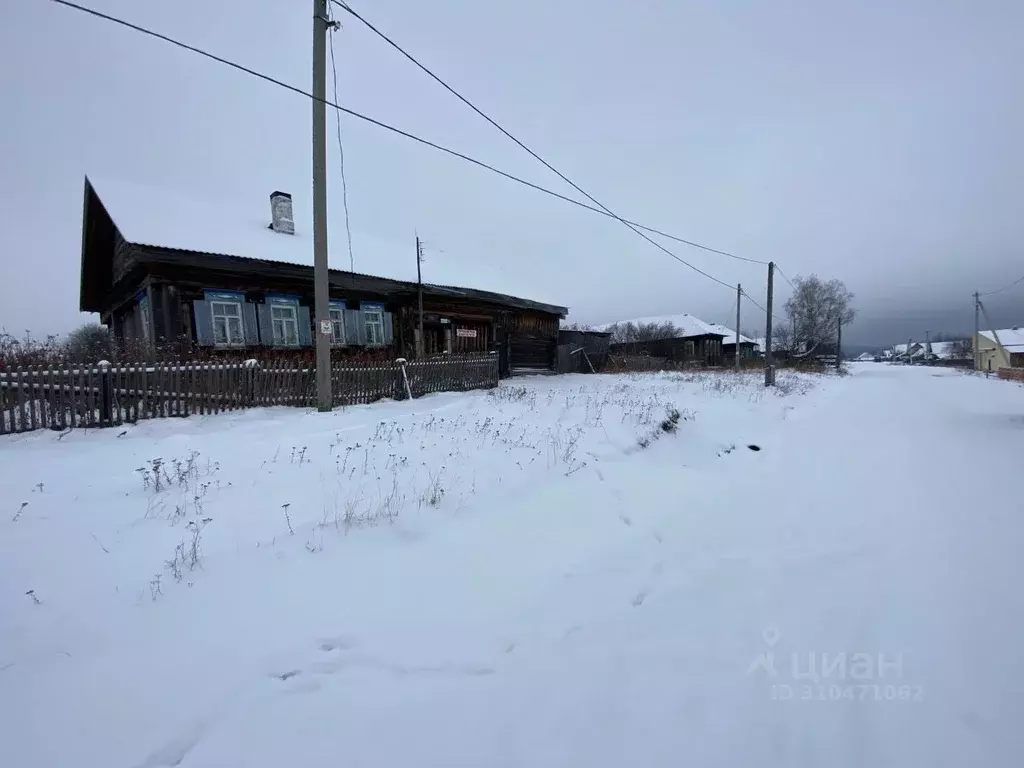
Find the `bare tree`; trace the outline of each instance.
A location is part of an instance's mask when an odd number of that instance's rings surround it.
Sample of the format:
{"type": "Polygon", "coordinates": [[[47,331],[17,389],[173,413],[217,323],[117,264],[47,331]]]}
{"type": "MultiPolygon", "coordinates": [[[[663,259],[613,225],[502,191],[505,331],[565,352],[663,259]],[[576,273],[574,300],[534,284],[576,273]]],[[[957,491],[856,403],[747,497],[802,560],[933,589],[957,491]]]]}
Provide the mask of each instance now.
{"type": "Polygon", "coordinates": [[[611,342],[615,344],[640,342],[678,337],[681,332],[672,322],[635,323],[633,322],[615,323],[605,330],[611,333],[611,342]]]}
{"type": "Polygon", "coordinates": [[[822,344],[836,344],[839,320],[845,325],[851,323],[856,314],[851,305],[854,296],[840,280],[834,279],[824,282],[814,274],[807,277],[796,276],[794,283],[794,293],[785,303],[785,310],[789,318],[792,337],[792,349],[802,355],[809,355],[822,344]]]}
{"type": "Polygon", "coordinates": [[[953,359],[964,359],[971,358],[973,354],[973,349],[972,342],[967,339],[958,339],[952,342],[950,349],[950,354],[953,359]]]}
{"type": "Polygon", "coordinates": [[[790,351],[792,346],[793,337],[790,325],[780,324],[773,326],[772,337],[773,350],[780,351],[790,351]]]}
{"type": "Polygon", "coordinates": [[[65,342],[65,347],[68,359],[75,362],[94,362],[111,357],[113,347],[110,334],[106,328],[98,324],[85,324],[70,333],[65,342]]]}

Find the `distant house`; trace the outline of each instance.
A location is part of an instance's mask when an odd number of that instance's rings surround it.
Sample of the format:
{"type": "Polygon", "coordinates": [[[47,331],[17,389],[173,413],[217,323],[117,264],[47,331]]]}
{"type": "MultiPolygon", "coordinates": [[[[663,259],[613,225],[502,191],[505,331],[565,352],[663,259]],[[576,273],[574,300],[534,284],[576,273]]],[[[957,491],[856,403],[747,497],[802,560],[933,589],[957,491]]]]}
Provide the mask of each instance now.
{"type": "MultiPolygon", "coordinates": [[[[711,328],[723,334],[722,351],[725,362],[735,359],[736,347],[736,331],[724,325],[718,324],[707,324],[711,328]]],[[[763,347],[759,341],[740,334],[739,338],[740,354],[741,359],[753,358],[763,353],[763,347]]]]}
{"type": "MultiPolygon", "coordinates": [[[[673,336],[654,339],[619,341],[612,340],[611,354],[643,354],[678,362],[719,367],[725,358],[726,327],[709,324],[691,315],[685,314],[637,318],[598,326],[595,330],[610,331],[614,326],[637,325],[665,325],[670,323],[677,330],[673,336]]],[[[747,340],[752,346],[754,341],[747,340]]]]}
{"type": "Polygon", "coordinates": [[[864,362],[872,362],[876,360],[876,356],[873,354],[868,352],[864,352],[856,358],[857,361],[864,362]]]}
{"type": "Polygon", "coordinates": [[[975,357],[978,370],[991,371],[995,372],[1000,368],[1011,368],[1024,367],[1024,332],[1017,326],[1002,330],[982,331],[977,334],[974,341],[975,357]]]}
{"type": "Polygon", "coordinates": [[[967,351],[969,343],[966,339],[959,341],[912,342],[909,346],[909,354],[907,344],[897,344],[883,357],[900,362],[915,364],[952,365],[969,364],[970,353],[967,351]]]}
{"type": "MultiPolygon", "coordinates": [[[[89,176],[84,184],[80,310],[97,313],[119,340],[133,340],[145,346],[183,342],[216,355],[251,355],[261,349],[287,355],[309,355],[314,342],[312,318],[314,301],[311,235],[294,211],[290,194],[273,192],[259,210],[116,181],[98,181],[89,176]]],[[[554,370],[559,324],[567,308],[485,290],[424,283],[423,288],[423,347],[425,354],[498,352],[502,376],[519,371],[554,370]]],[[[323,326],[339,356],[368,351],[376,355],[415,357],[419,330],[417,282],[330,268],[329,272],[330,324],[323,326]]],[[[332,254],[343,247],[333,240],[332,254]]],[[[372,253],[367,262],[380,263],[372,253]]],[[[415,265],[414,251],[408,261],[415,265]]]]}

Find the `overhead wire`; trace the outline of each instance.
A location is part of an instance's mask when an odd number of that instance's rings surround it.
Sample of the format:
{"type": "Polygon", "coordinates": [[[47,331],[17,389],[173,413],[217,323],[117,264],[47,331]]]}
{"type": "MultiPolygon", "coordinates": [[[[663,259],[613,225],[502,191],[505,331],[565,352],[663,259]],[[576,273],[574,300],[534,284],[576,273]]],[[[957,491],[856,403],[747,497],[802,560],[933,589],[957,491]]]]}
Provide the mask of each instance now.
{"type": "MultiPolygon", "coordinates": [[[[361,22],[374,33],[481,117],[565,182],[607,213],[635,231],[640,227],[622,218],[555,167],[451,86],[439,76],[347,4],[338,0],[330,0],[331,3],[338,6],[361,22]]],[[[702,250],[750,263],[768,264],[767,262],[740,256],[668,234],[648,227],[641,228],[702,250]]],[[[661,248],[640,232],[636,233],[661,248]]],[[[693,269],[697,269],[687,263],[693,269]]]]}
{"type": "MultiPolygon", "coordinates": [[[[634,230],[643,229],[660,234],[657,230],[623,218],[607,210],[580,201],[529,181],[470,156],[325,99],[320,99],[308,91],[233,61],[134,23],[67,0],[50,0],[58,4],[116,24],[163,41],[311,99],[322,102],[326,105],[365,122],[472,164],[522,185],[582,208],[617,220],[634,230]]],[[[710,280],[731,290],[733,286],[696,267],[641,232],[636,233],[669,256],[710,280]]]]}
{"type": "MultiPolygon", "coordinates": [[[[351,230],[347,183],[345,169],[345,155],[342,135],[341,112],[335,111],[337,140],[339,151],[340,176],[342,187],[342,196],[348,253],[350,260],[350,271],[354,271],[354,255],[352,243],[352,234],[351,230]]],[[[330,55],[333,77],[333,95],[335,103],[339,103],[338,88],[338,76],[333,35],[337,28],[332,24],[329,37],[330,55]]],[[[329,12],[329,21],[334,21],[329,12]]]]}
{"type": "Polygon", "coordinates": [[[1017,280],[1002,287],[996,290],[985,293],[978,294],[979,297],[984,296],[990,296],[995,295],[1014,287],[1019,284],[1024,283],[1024,276],[1023,276],[1017,280]]]}
{"type": "Polygon", "coordinates": [[[780,266],[776,262],[775,268],[782,276],[794,291],[796,290],[796,286],[794,284],[790,279],[783,271],[780,266]]]}

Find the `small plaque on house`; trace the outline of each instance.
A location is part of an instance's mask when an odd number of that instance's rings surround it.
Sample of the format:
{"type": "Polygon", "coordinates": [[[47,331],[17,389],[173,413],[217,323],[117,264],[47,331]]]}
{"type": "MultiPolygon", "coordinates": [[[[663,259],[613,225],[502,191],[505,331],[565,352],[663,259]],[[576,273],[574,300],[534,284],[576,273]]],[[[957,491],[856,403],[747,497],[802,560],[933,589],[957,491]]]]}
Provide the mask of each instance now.
{"type": "Polygon", "coordinates": [[[477,334],[477,330],[469,328],[456,328],[456,337],[472,338],[476,338],[477,334]]]}

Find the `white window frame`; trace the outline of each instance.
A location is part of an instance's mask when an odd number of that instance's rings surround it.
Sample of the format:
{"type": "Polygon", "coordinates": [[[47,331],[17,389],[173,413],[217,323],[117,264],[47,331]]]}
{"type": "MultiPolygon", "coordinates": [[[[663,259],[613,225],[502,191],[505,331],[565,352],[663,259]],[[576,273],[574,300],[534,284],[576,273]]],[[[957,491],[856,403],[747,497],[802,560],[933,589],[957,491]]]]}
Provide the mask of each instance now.
{"type": "Polygon", "coordinates": [[[382,346],[385,344],[384,337],[384,311],[382,307],[363,307],[362,312],[367,346],[382,346]],[[373,338],[378,334],[371,333],[371,329],[379,329],[379,338],[373,338]]]}
{"type": "Polygon", "coordinates": [[[241,301],[229,299],[209,299],[213,336],[214,347],[245,347],[244,315],[241,301]],[[218,319],[223,322],[225,341],[219,340],[217,331],[218,319]],[[234,339],[230,319],[237,319],[238,323],[237,331],[238,337],[234,339]],[[232,308],[233,312],[224,311],[228,307],[232,308]]]}
{"type": "Polygon", "coordinates": [[[329,306],[329,316],[331,324],[332,344],[338,346],[346,344],[345,335],[345,325],[344,320],[345,308],[334,306],[329,306]]]}
{"type": "Polygon", "coordinates": [[[298,321],[298,308],[296,304],[288,303],[271,303],[270,308],[270,317],[274,346],[285,347],[298,347],[300,343],[298,321]],[[290,324],[294,334],[294,341],[289,341],[287,337],[287,329],[290,324]],[[290,313],[290,317],[278,317],[274,314],[279,311],[290,313]],[[281,332],[277,331],[280,322],[281,332]]]}

